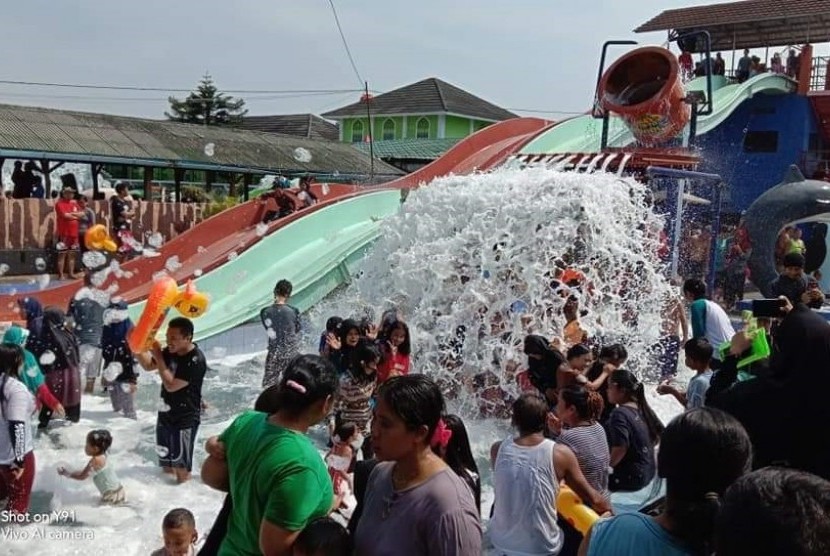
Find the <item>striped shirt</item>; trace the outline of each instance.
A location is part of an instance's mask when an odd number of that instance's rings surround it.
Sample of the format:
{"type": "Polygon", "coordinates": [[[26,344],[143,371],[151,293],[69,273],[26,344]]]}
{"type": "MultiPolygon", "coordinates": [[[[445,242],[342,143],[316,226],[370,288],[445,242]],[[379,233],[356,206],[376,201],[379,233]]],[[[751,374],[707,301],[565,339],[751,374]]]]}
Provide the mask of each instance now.
{"type": "Polygon", "coordinates": [[[334,412],[339,415],[342,422],[354,422],[364,436],[369,435],[369,427],[373,410],[371,401],[377,383],[374,377],[368,381],[358,381],[349,373],[345,373],[340,380],[334,412]]]}
{"type": "Polygon", "coordinates": [[[605,430],[599,423],[594,423],[588,426],[581,426],[563,430],[557,441],[569,447],[575,454],[581,470],[590,486],[596,490],[607,499],[611,496],[608,487],[608,481],[610,461],[610,453],[605,430]]]}

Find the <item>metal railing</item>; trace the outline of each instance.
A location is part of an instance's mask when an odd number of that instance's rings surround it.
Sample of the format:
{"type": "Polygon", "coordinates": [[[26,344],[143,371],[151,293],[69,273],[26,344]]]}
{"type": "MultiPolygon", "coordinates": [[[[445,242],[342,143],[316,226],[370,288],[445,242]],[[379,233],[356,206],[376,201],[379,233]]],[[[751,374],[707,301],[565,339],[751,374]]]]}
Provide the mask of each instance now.
{"type": "Polygon", "coordinates": [[[813,60],[811,75],[810,88],[811,91],[821,91],[828,90],[828,64],[830,64],[830,56],[815,56],[813,60]]]}

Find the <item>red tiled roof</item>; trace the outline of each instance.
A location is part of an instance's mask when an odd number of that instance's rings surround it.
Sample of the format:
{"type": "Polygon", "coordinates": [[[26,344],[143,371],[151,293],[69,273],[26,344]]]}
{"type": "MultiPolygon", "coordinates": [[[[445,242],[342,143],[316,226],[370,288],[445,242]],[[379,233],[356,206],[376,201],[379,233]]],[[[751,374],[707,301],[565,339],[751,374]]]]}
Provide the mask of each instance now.
{"type": "Polygon", "coordinates": [[[781,46],[814,43],[830,42],[830,0],[746,0],[736,2],[667,10],[635,29],[637,33],[665,30],[682,32],[696,30],[706,30],[711,34],[713,50],[725,50],[770,46],[781,46]]]}
{"type": "Polygon", "coordinates": [[[772,20],[790,20],[798,18],[813,18],[824,15],[830,17],[830,0],[745,0],[734,2],[667,10],[637,28],[635,32],[644,32],[675,29],[705,28],[711,26],[721,26],[740,23],[749,23],[772,20]]]}

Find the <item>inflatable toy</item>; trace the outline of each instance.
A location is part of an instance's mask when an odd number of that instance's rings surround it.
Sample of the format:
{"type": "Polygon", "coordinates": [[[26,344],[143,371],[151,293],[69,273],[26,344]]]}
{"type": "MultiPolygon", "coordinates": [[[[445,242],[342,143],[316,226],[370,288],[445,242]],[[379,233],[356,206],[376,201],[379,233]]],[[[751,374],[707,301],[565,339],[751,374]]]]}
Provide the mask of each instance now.
{"type": "Polygon", "coordinates": [[[599,519],[599,515],[590,508],[582,503],[579,497],[568,487],[562,486],[558,495],[556,504],[556,508],[559,515],[567,521],[570,525],[584,536],[590,529],[593,524],[599,519]]]}
{"type": "Polygon", "coordinates": [[[204,294],[196,291],[195,286],[192,281],[188,281],[184,291],[178,295],[173,305],[183,316],[190,318],[197,318],[206,312],[209,302],[208,297],[204,294]]]}
{"type": "Polygon", "coordinates": [[[84,235],[84,242],[86,247],[90,250],[103,250],[111,252],[115,252],[118,247],[109,234],[106,227],[100,223],[89,228],[84,235]]]}
{"type": "Polygon", "coordinates": [[[174,307],[184,316],[190,318],[196,318],[205,313],[208,307],[209,301],[206,295],[197,291],[192,281],[188,281],[184,291],[179,293],[175,279],[165,275],[154,283],[144,309],[137,323],[128,336],[128,343],[132,353],[139,353],[149,350],[170,308],[174,307]]]}

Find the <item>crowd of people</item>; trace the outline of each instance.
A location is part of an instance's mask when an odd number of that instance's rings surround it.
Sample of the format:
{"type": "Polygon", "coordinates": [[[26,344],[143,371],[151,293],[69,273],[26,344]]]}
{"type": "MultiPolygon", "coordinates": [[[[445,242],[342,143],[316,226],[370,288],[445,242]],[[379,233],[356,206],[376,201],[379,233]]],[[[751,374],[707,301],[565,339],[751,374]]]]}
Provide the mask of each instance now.
{"type": "MultiPolygon", "coordinates": [[[[786,60],[782,60],[781,53],[775,52],[769,61],[769,66],[757,56],[751,54],[749,49],[745,49],[734,70],[734,78],[740,83],[757,75],[769,72],[786,75],[792,79],[798,79],[801,63],[801,55],[794,49],[789,49],[786,60]]],[[[702,77],[707,75],[726,76],[726,64],[720,52],[716,53],[714,57],[706,59],[701,56],[700,60],[695,63],[691,52],[687,50],[682,50],[678,56],[682,80],[687,81],[697,77],[702,77]]]]}
{"type": "MultiPolygon", "coordinates": [[[[773,348],[771,357],[738,369],[753,344],[747,331],[735,332],[722,308],[707,298],[704,283],[692,278],[681,286],[690,317],[677,297],[666,301],[664,333],[677,339],[659,344],[662,381],[655,393],[674,397],[686,411],[665,425],[650,408],[644,381],[625,367],[629,355],[623,343],[604,344],[580,329],[573,303],[567,339],[529,335],[523,340],[527,367],[516,375],[518,392],[506,407],[515,432],[491,446],[489,466],[495,495],[488,522],[482,514],[481,475],[463,418],[449,413],[441,386],[417,370],[409,327],[398,309],[387,310],[379,320],[332,316],[321,333],[317,354],[303,354],[299,311],[290,305],[293,285],[280,279],[274,289],[274,301],[259,314],[269,342],[260,395],[251,410],[240,413],[222,433],[207,439],[200,473],[203,483],[227,495],[200,549],[199,554],[412,555],[479,555],[489,546],[503,555],[778,554],[824,555],[830,548],[830,448],[817,441],[829,416],[822,397],[830,385],[824,372],[830,365],[830,325],[806,306],[812,299],[806,281],[788,283],[780,318],[761,324],[773,348]],[[602,517],[583,535],[558,511],[558,497],[566,488],[602,517]],[[615,512],[611,495],[648,489],[658,478],[665,482],[665,494],[638,513],[615,512]],[[683,388],[675,379],[679,344],[695,377],[683,388]],[[328,451],[323,457],[307,433],[320,424],[328,431],[328,451]]],[[[0,348],[2,415],[0,431],[0,493],[9,512],[27,513],[35,469],[32,418],[39,406],[38,429],[45,430],[52,419],[80,420],[83,391],[94,392],[101,368],[114,410],[134,419],[137,366],[159,374],[161,403],[155,431],[159,466],[180,484],[190,479],[203,406],[202,383],[208,364],[193,340],[193,323],[184,317],[169,321],[164,348],[156,342],[148,352],[131,353],[126,338],[131,326],[123,303],[104,308],[80,295],[69,305],[70,325],[62,309],[42,306],[32,297],[19,300],[26,327],[10,327],[0,348]]],[[[84,452],[89,460],[77,469],[61,468],[59,474],[79,481],[91,477],[105,504],[121,504],[129,497],[107,455],[114,439],[106,429],[89,431],[84,452]]],[[[193,514],[185,508],[175,508],[161,521],[165,546],[155,554],[194,554],[198,535],[193,514]]]]}

